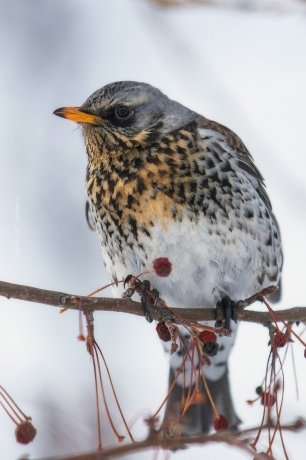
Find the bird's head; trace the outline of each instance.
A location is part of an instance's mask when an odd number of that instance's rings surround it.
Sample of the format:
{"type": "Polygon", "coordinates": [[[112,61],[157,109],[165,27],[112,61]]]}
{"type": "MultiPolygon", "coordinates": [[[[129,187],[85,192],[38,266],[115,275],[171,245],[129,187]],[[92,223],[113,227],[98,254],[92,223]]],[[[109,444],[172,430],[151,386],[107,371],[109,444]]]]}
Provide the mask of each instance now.
{"type": "Polygon", "coordinates": [[[158,89],[146,83],[127,81],[110,83],[93,93],[80,107],[65,107],[55,110],[54,114],[81,124],[86,144],[89,149],[90,144],[99,144],[100,151],[106,148],[116,151],[127,149],[137,146],[146,146],[168,133],[188,124],[196,117],[195,113],[178,103],[171,100],[158,89]]]}

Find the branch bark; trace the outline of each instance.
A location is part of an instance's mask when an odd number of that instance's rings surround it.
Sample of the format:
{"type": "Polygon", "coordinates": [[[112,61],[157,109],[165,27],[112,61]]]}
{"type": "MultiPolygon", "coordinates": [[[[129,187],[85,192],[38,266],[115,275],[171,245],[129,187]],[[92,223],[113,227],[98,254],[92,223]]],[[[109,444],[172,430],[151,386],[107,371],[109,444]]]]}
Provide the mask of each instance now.
{"type": "MultiPolygon", "coordinates": [[[[8,299],[12,298],[32,302],[63,308],[78,310],[84,310],[118,312],[131,314],[144,317],[142,305],[128,298],[115,298],[93,297],[81,296],[16,284],[0,281],[0,295],[8,299]]],[[[200,308],[171,308],[172,313],[179,315],[183,319],[195,321],[215,320],[215,309],[211,308],[200,308]]],[[[275,312],[277,321],[302,322],[306,322],[306,307],[295,307],[288,309],[280,310],[275,312]]],[[[264,324],[271,321],[270,313],[266,312],[261,312],[249,310],[240,307],[238,310],[238,320],[241,321],[264,324]]],[[[153,319],[158,320],[161,318],[163,310],[159,305],[153,306],[152,304],[150,312],[153,319]]]]}
{"type": "MultiPolygon", "coordinates": [[[[243,430],[238,433],[226,432],[218,432],[211,434],[203,434],[192,437],[184,437],[176,439],[161,438],[160,431],[150,431],[148,436],[145,440],[133,443],[120,445],[106,449],[102,451],[95,451],[81,454],[64,456],[54,458],[45,458],[42,460],[109,460],[120,455],[125,455],[155,448],[160,448],[166,450],[174,450],[194,445],[201,445],[213,442],[218,443],[224,443],[230,446],[239,448],[250,455],[254,456],[254,452],[249,445],[248,435],[257,431],[259,427],[254,427],[249,429],[243,430]]],[[[286,425],[282,425],[281,429],[295,432],[305,428],[305,420],[299,418],[291,424],[286,425]]],[[[258,453],[256,457],[257,460],[265,460],[267,457],[258,453]]],[[[264,426],[263,429],[269,428],[268,426],[264,426]]]]}
{"type": "MultiPolygon", "coordinates": [[[[168,439],[161,440],[158,435],[149,437],[143,441],[133,443],[129,444],[125,444],[111,448],[107,448],[104,450],[85,453],[77,455],[42,459],[45,460],[109,460],[122,455],[135,454],[142,451],[150,449],[158,448],[166,450],[174,450],[186,448],[186,446],[201,445],[213,442],[220,443],[225,443],[228,445],[239,448],[250,455],[253,453],[245,441],[232,434],[227,432],[221,433],[214,433],[210,435],[202,435],[174,440],[168,439]]],[[[258,456],[258,460],[262,459],[258,456]]]]}

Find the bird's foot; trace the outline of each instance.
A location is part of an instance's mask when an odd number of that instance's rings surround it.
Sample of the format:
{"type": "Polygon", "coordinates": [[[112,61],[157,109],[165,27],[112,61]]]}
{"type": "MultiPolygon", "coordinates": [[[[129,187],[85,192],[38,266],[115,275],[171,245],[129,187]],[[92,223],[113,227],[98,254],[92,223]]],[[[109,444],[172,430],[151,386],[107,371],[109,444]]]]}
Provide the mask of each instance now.
{"type": "Polygon", "coordinates": [[[149,308],[148,297],[148,293],[150,290],[150,285],[149,281],[145,280],[142,283],[142,287],[140,293],[139,291],[142,307],[143,307],[144,315],[146,319],[150,324],[153,320],[150,313],[149,308]]]}
{"type": "Polygon", "coordinates": [[[215,327],[223,327],[229,331],[230,331],[230,323],[232,319],[236,324],[237,322],[238,306],[239,302],[235,302],[231,300],[227,295],[223,299],[217,302],[216,309],[216,320],[215,327]]]}
{"type": "Polygon", "coordinates": [[[122,296],[131,298],[136,291],[139,294],[145,317],[147,321],[151,323],[153,320],[150,311],[151,306],[156,307],[159,299],[159,293],[157,289],[151,289],[149,280],[140,281],[136,276],[136,278],[132,275],[128,275],[124,281],[124,288],[127,283],[129,287],[122,296]]]}
{"type": "Polygon", "coordinates": [[[150,312],[150,307],[149,303],[154,305],[152,306],[154,307],[156,306],[159,299],[159,294],[158,290],[153,288],[152,291],[150,287],[150,282],[147,280],[143,280],[141,284],[141,288],[139,292],[142,306],[143,306],[144,314],[147,321],[151,323],[153,319],[150,312]]]}

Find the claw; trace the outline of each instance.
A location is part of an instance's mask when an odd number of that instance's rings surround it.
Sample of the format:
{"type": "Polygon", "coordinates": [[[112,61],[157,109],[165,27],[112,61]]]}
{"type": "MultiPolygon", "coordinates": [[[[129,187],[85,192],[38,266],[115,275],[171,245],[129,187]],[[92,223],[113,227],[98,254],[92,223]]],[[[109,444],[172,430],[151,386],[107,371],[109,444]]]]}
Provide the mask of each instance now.
{"type": "Polygon", "coordinates": [[[128,284],[133,277],[133,275],[129,274],[129,276],[128,274],[124,280],[124,290],[127,283],[128,284]]]}
{"type": "Polygon", "coordinates": [[[238,308],[237,310],[238,303],[233,301],[227,296],[225,296],[221,301],[217,302],[216,309],[216,320],[215,327],[223,327],[229,331],[230,331],[230,323],[232,319],[235,323],[237,322],[238,308]]]}
{"type": "Polygon", "coordinates": [[[216,305],[216,318],[215,327],[220,328],[222,327],[223,321],[223,306],[222,301],[218,301],[216,305]]]}
{"type": "Polygon", "coordinates": [[[222,302],[224,311],[225,319],[224,324],[224,328],[228,330],[230,329],[230,324],[232,313],[232,303],[231,299],[227,296],[222,299],[222,302]]]}
{"type": "Polygon", "coordinates": [[[148,304],[148,300],[147,291],[150,290],[150,283],[148,280],[144,280],[142,283],[142,291],[140,294],[141,302],[146,320],[150,323],[154,320],[153,319],[150,314],[148,304]]]}
{"type": "Polygon", "coordinates": [[[150,290],[150,282],[147,280],[143,280],[142,284],[145,291],[150,290]]]}
{"type": "Polygon", "coordinates": [[[154,306],[155,308],[157,304],[159,299],[159,292],[158,290],[154,288],[155,289],[152,289],[151,293],[153,294],[154,298],[154,306]]]}
{"type": "Polygon", "coordinates": [[[231,306],[232,311],[232,315],[231,317],[234,322],[237,323],[238,319],[238,311],[241,306],[241,301],[237,302],[233,302],[232,300],[232,308],[231,306]]]}

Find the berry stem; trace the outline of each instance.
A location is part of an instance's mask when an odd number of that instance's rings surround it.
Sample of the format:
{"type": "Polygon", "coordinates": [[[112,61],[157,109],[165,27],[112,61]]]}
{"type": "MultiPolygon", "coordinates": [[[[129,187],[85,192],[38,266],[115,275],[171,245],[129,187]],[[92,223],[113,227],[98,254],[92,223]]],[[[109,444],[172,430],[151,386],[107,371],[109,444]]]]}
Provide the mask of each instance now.
{"type": "Polygon", "coordinates": [[[123,283],[123,280],[119,280],[121,281],[112,282],[105,285],[99,288],[98,288],[92,292],[88,294],[88,297],[91,297],[105,289],[119,283],[123,283]]]}
{"type": "Polygon", "coordinates": [[[130,438],[132,442],[135,442],[123,413],[117,396],[113,383],[109,369],[106,360],[102,351],[97,342],[95,340],[95,345],[97,348],[101,356],[106,369],[109,380],[112,390],[116,403],[122,419],[127,431],[130,438]]]}
{"type": "MultiPolygon", "coordinates": [[[[0,403],[4,410],[11,419],[17,426],[19,422],[15,420],[13,416],[5,406],[2,402],[1,400],[0,403]]],[[[10,405],[11,410],[14,410],[11,407],[10,405]]],[[[21,419],[20,420],[21,422],[21,419]]]]}
{"type": "Polygon", "coordinates": [[[97,364],[99,381],[102,394],[103,401],[108,419],[112,429],[119,442],[123,440],[124,438],[123,436],[119,435],[119,434],[115,426],[112,418],[110,413],[106,397],[105,392],[104,386],[102,378],[101,368],[99,360],[99,358],[96,346],[96,342],[94,342],[93,349],[93,350],[97,364]]]}
{"type": "MultiPolygon", "coordinates": [[[[20,408],[8,393],[1,385],[0,387],[0,395],[11,410],[15,415],[20,422],[22,422],[25,420],[23,419],[28,420],[29,418],[20,408]],[[20,415],[16,412],[19,411],[20,415]],[[15,408],[13,406],[14,404],[15,408]]],[[[0,401],[1,404],[4,409],[10,417],[14,422],[14,423],[18,424],[18,422],[16,422],[12,416],[8,411],[2,402],[0,401]]]]}
{"type": "Polygon", "coordinates": [[[170,386],[166,395],[162,402],[158,408],[155,412],[150,418],[151,419],[155,419],[158,414],[161,410],[164,405],[167,401],[177,381],[179,376],[183,370],[185,366],[186,359],[186,355],[185,355],[181,366],[178,370],[176,375],[171,385],[170,386]]]}
{"type": "Polygon", "coordinates": [[[210,403],[215,416],[215,418],[219,418],[220,415],[216,407],[214,402],[209,388],[204,373],[203,365],[201,357],[201,351],[198,345],[197,346],[198,355],[199,359],[199,363],[201,371],[201,374],[204,385],[207,395],[208,399],[210,403]]]}
{"type": "Polygon", "coordinates": [[[101,417],[100,413],[99,400],[98,386],[97,375],[95,359],[95,357],[93,353],[91,353],[92,360],[94,373],[95,390],[96,408],[97,421],[98,439],[98,450],[102,450],[102,445],[101,426],[100,417],[101,417]]]}

